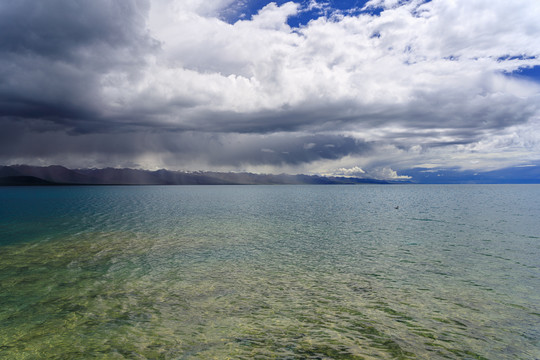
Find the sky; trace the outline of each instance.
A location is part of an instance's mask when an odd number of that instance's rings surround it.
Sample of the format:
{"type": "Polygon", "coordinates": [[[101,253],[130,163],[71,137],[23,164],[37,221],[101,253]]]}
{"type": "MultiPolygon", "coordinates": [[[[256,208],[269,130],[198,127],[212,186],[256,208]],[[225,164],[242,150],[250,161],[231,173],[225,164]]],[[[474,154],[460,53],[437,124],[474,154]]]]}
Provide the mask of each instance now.
{"type": "Polygon", "coordinates": [[[438,176],[506,173],[540,172],[540,1],[528,0],[328,0],[267,1],[259,0],[47,0],[0,1],[0,164],[61,165],[72,168],[123,167],[150,169],[234,171],[351,176],[402,181],[438,176]]]}

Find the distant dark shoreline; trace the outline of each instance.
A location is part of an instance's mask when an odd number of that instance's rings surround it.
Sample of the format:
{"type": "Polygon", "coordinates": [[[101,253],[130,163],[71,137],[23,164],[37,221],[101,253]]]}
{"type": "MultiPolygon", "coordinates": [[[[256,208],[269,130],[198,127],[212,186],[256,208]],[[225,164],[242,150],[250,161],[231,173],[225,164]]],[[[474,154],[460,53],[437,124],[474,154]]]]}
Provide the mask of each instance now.
{"type": "Polygon", "coordinates": [[[60,166],[53,166],[41,167],[22,165],[0,166],[0,186],[61,186],[126,185],[344,185],[367,184],[391,184],[392,182],[381,180],[344,177],[327,177],[315,175],[264,174],[242,173],[204,172],[187,172],[164,170],[151,171],[147,170],[107,168],[103,169],[70,169],[60,166]]]}

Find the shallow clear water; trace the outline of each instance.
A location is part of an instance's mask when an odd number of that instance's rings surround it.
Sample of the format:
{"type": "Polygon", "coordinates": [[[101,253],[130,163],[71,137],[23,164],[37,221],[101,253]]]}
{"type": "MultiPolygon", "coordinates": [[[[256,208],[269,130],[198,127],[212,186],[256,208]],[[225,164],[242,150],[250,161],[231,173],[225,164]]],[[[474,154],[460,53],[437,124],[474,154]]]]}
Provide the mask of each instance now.
{"type": "Polygon", "coordinates": [[[389,358],[512,359],[540,359],[540,185],[367,185],[363,186],[189,186],[0,188],[0,358],[19,359],[51,358],[160,359],[381,359],[389,358]]]}

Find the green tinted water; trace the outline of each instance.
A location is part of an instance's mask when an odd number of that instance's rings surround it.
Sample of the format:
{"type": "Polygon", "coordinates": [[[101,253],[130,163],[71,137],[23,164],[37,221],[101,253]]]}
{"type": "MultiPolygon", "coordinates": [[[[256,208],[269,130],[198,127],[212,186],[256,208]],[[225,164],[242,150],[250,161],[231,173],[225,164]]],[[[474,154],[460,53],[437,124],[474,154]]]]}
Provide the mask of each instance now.
{"type": "Polygon", "coordinates": [[[0,357],[15,359],[57,358],[164,359],[404,359],[423,358],[480,359],[540,359],[540,186],[289,186],[0,188],[0,357]]]}

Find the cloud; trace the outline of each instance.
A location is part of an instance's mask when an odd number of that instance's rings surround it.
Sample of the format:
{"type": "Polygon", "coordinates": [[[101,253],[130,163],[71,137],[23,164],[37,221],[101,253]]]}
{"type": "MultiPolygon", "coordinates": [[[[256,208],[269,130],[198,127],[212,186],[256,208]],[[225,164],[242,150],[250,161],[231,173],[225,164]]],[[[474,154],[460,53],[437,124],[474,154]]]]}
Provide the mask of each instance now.
{"type": "Polygon", "coordinates": [[[136,79],[145,64],[144,57],[157,49],[157,41],[152,39],[145,24],[145,17],[150,5],[143,1],[112,2],[108,1],[74,2],[55,0],[37,4],[33,1],[22,1],[0,4],[0,31],[3,35],[0,41],[0,76],[3,80],[0,84],[0,115],[2,119],[17,118],[30,124],[37,120],[46,120],[61,126],[67,131],[99,131],[100,128],[117,127],[115,119],[103,118],[102,108],[109,106],[104,94],[107,75],[136,79]]]}
{"type": "Polygon", "coordinates": [[[324,175],[335,176],[340,176],[360,178],[366,178],[382,180],[404,181],[412,179],[412,177],[407,175],[400,175],[394,170],[388,167],[376,167],[372,168],[367,171],[357,166],[354,166],[350,168],[340,168],[330,173],[324,175]]]}
{"type": "Polygon", "coordinates": [[[363,177],[366,173],[363,169],[357,166],[355,166],[351,168],[340,168],[333,172],[333,175],[340,176],[359,177],[363,177]]]}
{"type": "MultiPolygon", "coordinates": [[[[360,156],[371,152],[371,145],[361,140],[339,135],[305,135],[301,133],[255,134],[218,134],[195,132],[155,132],[97,133],[80,134],[76,136],[67,134],[60,128],[46,128],[47,122],[42,123],[43,131],[27,133],[25,124],[14,122],[5,125],[8,135],[0,135],[0,162],[9,163],[21,163],[41,165],[44,159],[51,159],[55,163],[60,163],[72,167],[102,167],[110,165],[109,161],[114,161],[116,166],[134,166],[148,168],[193,169],[237,169],[257,169],[257,165],[288,166],[292,172],[294,166],[301,166],[320,160],[332,161],[349,155],[360,156]]],[[[36,129],[40,124],[31,124],[36,129]]]]}
{"type": "Polygon", "coordinates": [[[246,168],[260,166],[277,172],[297,168],[309,172],[327,172],[341,168],[381,169],[376,176],[398,177],[393,171],[424,163],[445,164],[468,168],[472,157],[480,169],[538,160],[540,84],[512,74],[526,67],[540,66],[540,5],[530,1],[442,1],[369,1],[364,12],[354,15],[341,11],[332,12],[324,2],[267,4],[251,17],[230,23],[224,20],[233,12],[238,13],[247,4],[233,0],[210,1],[103,1],[81,2],[54,0],[41,4],[24,0],[0,4],[0,133],[3,138],[1,162],[37,160],[47,162],[74,163],[78,160],[113,165],[136,162],[142,166],[246,168]],[[306,10],[320,10],[322,15],[295,29],[287,21],[306,10]]]}
{"type": "Polygon", "coordinates": [[[398,175],[396,171],[390,168],[386,167],[382,168],[378,168],[374,169],[369,173],[370,177],[377,179],[388,180],[398,180],[402,181],[411,179],[411,176],[403,175],[398,175]]]}

